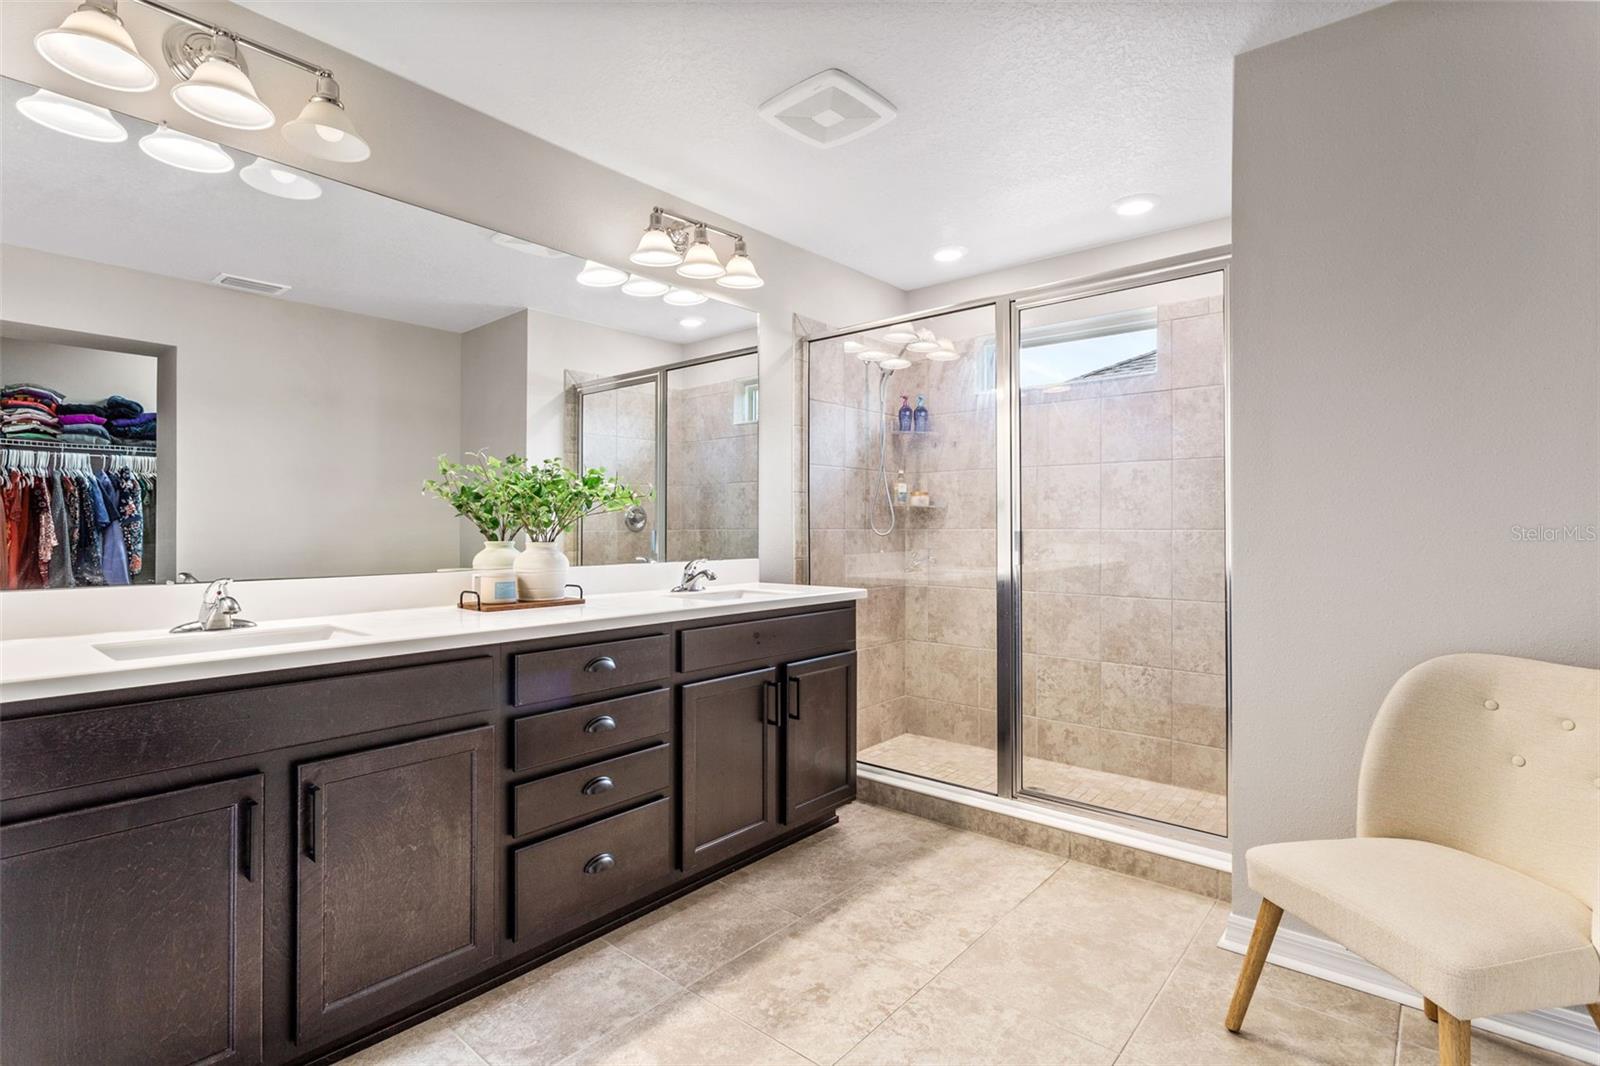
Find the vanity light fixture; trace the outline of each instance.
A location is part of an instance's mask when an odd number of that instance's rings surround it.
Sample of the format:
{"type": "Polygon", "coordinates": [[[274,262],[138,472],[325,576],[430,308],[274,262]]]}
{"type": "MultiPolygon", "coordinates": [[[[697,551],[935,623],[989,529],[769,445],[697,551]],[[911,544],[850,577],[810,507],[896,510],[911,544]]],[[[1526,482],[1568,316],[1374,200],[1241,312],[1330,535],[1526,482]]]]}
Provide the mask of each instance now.
{"type": "Polygon", "coordinates": [[[761,288],[765,284],[747,253],[743,237],[735,241],[734,253],[727,263],[724,276],[717,279],[717,285],[727,288],[741,290],[761,288]]]}
{"type": "Polygon", "coordinates": [[[938,263],[953,263],[967,256],[968,250],[965,246],[953,245],[936,249],[932,254],[932,258],[938,263]]]}
{"type": "Polygon", "coordinates": [[[310,155],[336,162],[362,162],[371,156],[370,146],[356,131],[341,102],[339,86],[331,75],[324,72],[317,75],[317,85],[315,91],[297,118],[285,124],[283,132],[286,141],[310,155]]]}
{"type": "MultiPolygon", "coordinates": [[[[217,32],[212,34],[208,45],[195,49],[191,57],[195,62],[192,72],[171,90],[171,96],[180,107],[199,118],[226,127],[245,130],[267,129],[276,123],[275,115],[259,97],[248,75],[236,41],[225,33],[217,32]]],[[[186,37],[192,35],[178,27],[186,37]]]]}
{"type": "Polygon", "coordinates": [[[1125,217],[1136,217],[1149,213],[1159,204],[1159,198],[1152,194],[1136,194],[1121,198],[1113,202],[1112,209],[1117,215],[1125,217]]]}
{"type": "Polygon", "coordinates": [[[16,102],[17,110],[27,118],[51,130],[86,140],[102,143],[118,143],[126,140],[129,134],[108,109],[81,101],[42,88],[16,102]]]}
{"type": "Polygon", "coordinates": [[[708,295],[694,290],[672,287],[662,298],[665,303],[672,306],[683,307],[695,306],[704,303],[708,300],[708,295]]]}
{"type": "Polygon", "coordinates": [[[322,187],[308,177],[283,165],[258,157],[255,162],[240,170],[240,178],[248,185],[261,192],[284,199],[305,201],[319,198],[322,194],[322,187]]]}
{"type": "Polygon", "coordinates": [[[649,224],[630,258],[631,262],[642,266],[665,267],[676,266],[684,262],[684,255],[678,248],[671,234],[667,231],[663,212],[657,208],[652,211],[649,224]]]}
{"type": "Polygon", "coordinates": [[[908,345],[918,340],[919,336],[914,326],[907,324],[903,324],[892,327],[884,333],[883,338],[886,341],[896,345],[908,345]]]}
{"type": "Polygon", "coordinates": [[[698,316],[687,316],[679,320],[679,325],[686,329],[695,329],[704,325],[706,320],[698,316]]]}
{"type": "Polygon", "coordinates": [[[647,298],[662,296],[669,292],[672,286],[668,283],[633,273],[621,288],[623,294],[634,297],[647,298]]]}
{"type": "Polygon", "coordinates": [[[608,288],[622,285],[629,280],[629,275],[626,271],[587,259],[584,267],[576,277],[577,282],[583,286],[597,288],[608,288]]]}
{"type": "Polygon", "coordinates": [[[683,263],[677,267],[676,272],[681,276],[697,280],[709,280],[722,277],[726,272],[717,254],[710,244],[707,231],[704,224],[696,227],[693,239],[685,253],[683,263]]]}
{"type": "Polygon", "coordinates": [[[706,222],[673,213],[658,206],[652,209],[647,226],[630,258],[637,265],[655,267],[675,267],[680,276],[697,280],[715,280],[723,287],[742,290],[760,288],[764,282],[749,255],[742,235],[706,222]],[[733,251],[725,267],[711,242],[711,232],[733,240],[733,251]]]}
{"type": "Polygon", "coordinates": [[[216,143],[170,128],[163,122],[153,131],[142,137],[138,142],[141,151],[155,160],[182,170],[205,174],[218,174],[230,172],[235,166],[232,156],[216,143]]]}
{"type": "Polygon", "coordinates": [[[40,32],[34,38],[35,50],[49,63],[65,73],[95,86],[118,91],[141,92],[155,88],[159,80],[154,67],[143,58],[118,14],[115,0],[86,0],[57,27],[40,32]]]}

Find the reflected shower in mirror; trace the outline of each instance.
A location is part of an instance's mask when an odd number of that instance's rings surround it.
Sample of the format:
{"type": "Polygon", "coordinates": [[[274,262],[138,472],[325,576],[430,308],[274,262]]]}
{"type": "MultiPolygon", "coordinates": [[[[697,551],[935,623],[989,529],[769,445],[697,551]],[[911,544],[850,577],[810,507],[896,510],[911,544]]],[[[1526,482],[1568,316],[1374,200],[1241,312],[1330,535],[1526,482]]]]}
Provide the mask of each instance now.
{"type": "MultiPolygon", "coordinates": [[[[69,587],[216,577],[279,578],[418,572],[464,567],[484,546],[482,532],[421,489],[439,463],[481,453],[601,467],[648,498],[639,508],[598,517],[563,541],[573,563],[754,556],[756,374],[754,313],[714,297],[688,308],[662,300],[671,286],[192,137],[174,154],[177,132],[93,108],[102,137],[38,118],[35,87],[5,79],[0,127],[0,381],[5,387],[4,490],[33,516],[34,541],[8,553],[4,588],[69,587]],[[87,470],[103,505],[138,515],[119,530],[125,564],[74,558],[91,541],[68,537],[64,555],[38,541],[39,517],[88,500],[87,470]],[[122,470],[136,474],[137,490],[116,484],[122,470]]],[[[111,524],[81,523],[77,529],[105,549],[111,524]]]]}

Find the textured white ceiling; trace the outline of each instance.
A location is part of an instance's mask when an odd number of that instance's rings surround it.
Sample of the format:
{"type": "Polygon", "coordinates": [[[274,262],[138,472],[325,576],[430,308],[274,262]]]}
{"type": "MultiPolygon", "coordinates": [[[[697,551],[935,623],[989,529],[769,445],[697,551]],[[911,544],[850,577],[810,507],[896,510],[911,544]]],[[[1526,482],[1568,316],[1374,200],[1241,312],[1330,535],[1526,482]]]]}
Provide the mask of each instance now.
{"type": "MultiPolygon", "coordinates": [[[[905,289],[1224,216],[1230,213],[1231,77],[1234,55],[1378,5],[1370,2],[1080,3],[816,3],[310,2],[306,0],[242,0],[245,6],[592,160],[905,289]],[[770,96],[830,66],[846,70],[885,96],[900,110],[897,120],[858,141],[827,150],[805,146],[759,119],[756,107],[770,96]],[[1156,192],[1163,204],[1143,219],[1123,219],[1109,212],[1110,201],[1132,192],[1156,192]],[[955,265],[935,264],[929,254],[946,243],[967,245],[971,254],[955,265]]],[[[359,123],[361,101],[346,100],[359,123]]]]}
{"type": "Polygon", "coordinates": [[[222,272],[294,286],[282,298],[461,333],[526,307],[675,343],[692,342],[754,328],[754,313],[716,300],[688,309],[575,284],[583,260],[532,256],[495,245],[482,227],[319,177],[324,194],[313,201],[289,201],[261,193],[241,181],[238,170],[254,158],[231,150],[237,169],[225,175],[201,175],[173,169],[143,155],[136,143],[153,126],[125,115],[118,117],[131,136],[120,144],[92,143],[49,131],[21,116],[14,104],[33,87],[4,78],[0,119],[0,235],[6,243],[187,280],[208,282],[222,272]],[[688,315],[706,320],[692,330],[678,325],[688,315]]]}

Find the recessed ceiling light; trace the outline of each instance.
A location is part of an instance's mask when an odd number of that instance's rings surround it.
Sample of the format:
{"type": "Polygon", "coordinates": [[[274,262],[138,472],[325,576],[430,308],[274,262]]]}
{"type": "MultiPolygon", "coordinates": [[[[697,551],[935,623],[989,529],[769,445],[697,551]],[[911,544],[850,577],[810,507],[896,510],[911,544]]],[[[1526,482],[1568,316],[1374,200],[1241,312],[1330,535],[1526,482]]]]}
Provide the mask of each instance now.
{"type": "Polygon", "coordinates": [[[933,252],[932,258],[936,261],[942,263],[952,263],[964,258],[968,251],[965,246],[953,245],[939,248],[933,252]]]}
{"type": "Polygon", "coordinates": [[[628,272],[591,260],[586,260],[584,267],[576,277],[578,284],[588,287],[605,288],[620,286],[629,280],[628,272]]]}
{"type": "Polygon", "coordinates": [[[1129,217],[1134,217],[1146,214],[1155,208],[1159,202],[1159,198],[1151,194],[1135,194],[1116,200],[1112,205],[1113,211],[1120,216],[1129,217]]]}
{"type": "Polygon", "coordinates": [[[699,305],[707,301],[708,297],[704,294],[694,290],[679,288],[671,288],[662,298],[665,303],[674,306],[686,307],[699,305]]]}
{"type": "Polygon", "coordinates": [[[16,106],[20,113],[31,120],[51,130],[86,140],[102,143],[118,143],[126,140],[129,135],[108,109],[43,89],[39,89],[29,96],[18,100],[16,106]]]}
{"type": "Polygon", "coordinates": [[[705,319],[697,316],[688,316],[679,320],[679,325],[686,329],[695,329],[705,325],[705,319]]]}
{"type": "Polygon", "coordinates": [[[226,173],[234,168],[234,160],[220,145],[168,127],[164,122],[154,130],[142,137],[138,143],[141,150],[150,157],[173,167],[197,173],[214,174],[226,173]]]}
{"type": "Polygon", "coordinates": [[[254,162],[240,170],[240,177],[246,184],[259,191],[281,198],[293,200],[314,200],[322,195],[322,187],[309,178],[281,164],[259,158],[254,162]]]}
{"type": "Polygon", "coordinates": [[[670,290],[671,286],[665,282],[639,275],[633,274],[621,288],[622,293],[629,296],[642,298],[662,296],[670,290]]]}

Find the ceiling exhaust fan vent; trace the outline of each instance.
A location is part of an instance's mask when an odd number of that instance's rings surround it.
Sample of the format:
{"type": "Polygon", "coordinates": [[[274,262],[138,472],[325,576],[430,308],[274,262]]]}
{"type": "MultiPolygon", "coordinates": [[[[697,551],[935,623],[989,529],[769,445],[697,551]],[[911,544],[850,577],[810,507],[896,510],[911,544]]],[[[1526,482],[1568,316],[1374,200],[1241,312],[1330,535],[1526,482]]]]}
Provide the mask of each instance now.
{"type": "Polygon", "coordinates": [[[861,137],[891,121],[897,114],[895,107],[886,99],[853,77],[838,69],[828,69],[778,94],[759,107],[760,116],[791,135],[815,147],[830,148],[861,137]]]}
{"type": "Polygon", "coordinates": [[[266,296],[278,296],[290,290],[290,285],[264,281],[226,273],[222,273],[212,279],[212,283],[225,288],[266,296]]]}

